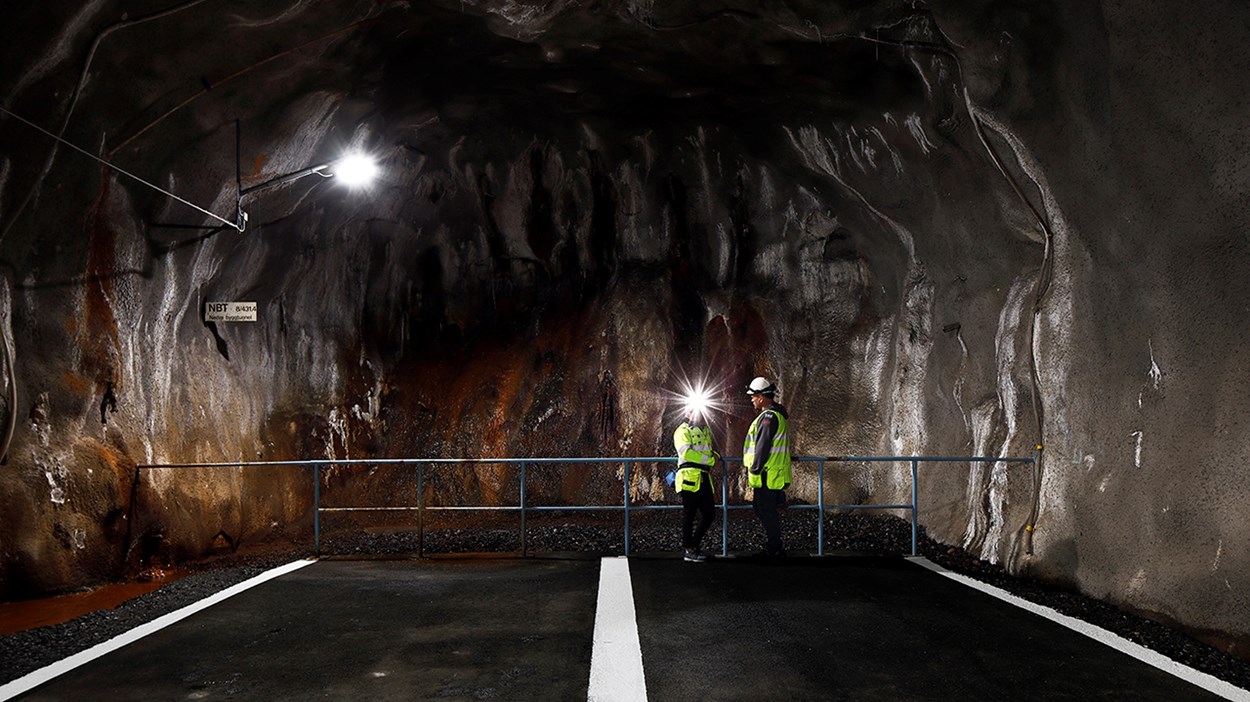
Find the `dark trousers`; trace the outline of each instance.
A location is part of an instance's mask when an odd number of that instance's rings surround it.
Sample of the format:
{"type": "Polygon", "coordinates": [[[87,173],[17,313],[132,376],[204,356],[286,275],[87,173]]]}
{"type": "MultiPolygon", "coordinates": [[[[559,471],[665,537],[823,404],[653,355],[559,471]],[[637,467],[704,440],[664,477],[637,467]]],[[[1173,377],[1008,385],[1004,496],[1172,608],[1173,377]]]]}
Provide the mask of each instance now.
{"type": "Polygon", "coordinates": [[[765,532],[767,539],[766,554],[775,555],[783,551],[779,508],[785,503],[785,494],[783,490],[774,490],[760,487],[753,490],[753,508],[765,532]]]}
{"type": "Polygon", "coordinates": [[[680,491],[683,509],[682,534],[682,546],[687,549],[698,550],[703,539],[714,518],[714,498],[710,479],[705,475],[699,490],[695,492],[687,491],[680,491]],[[696,512],[700,513],[701,516],[696,528],[695,522],[696,512]]]}

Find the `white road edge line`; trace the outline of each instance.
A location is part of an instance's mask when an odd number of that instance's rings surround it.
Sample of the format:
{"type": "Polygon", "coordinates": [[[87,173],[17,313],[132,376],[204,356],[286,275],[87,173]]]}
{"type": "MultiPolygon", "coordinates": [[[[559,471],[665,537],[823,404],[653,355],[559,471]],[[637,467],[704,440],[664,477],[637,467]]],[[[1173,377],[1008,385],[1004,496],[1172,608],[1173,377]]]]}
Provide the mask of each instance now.
{"type": "Polygon", "coordinates": [[[1102,628],[1019,597],[996,587],[967,576],[952,572],[920,555],[906,558],[932,571],[1055,622],[1133,657],[1215,694],[1236,702],[1250,702],[1250,692],[1210,675],[1187,666],[1102,628]]]}
{"type": "Polygon", "coordinates": [[[12,699],[56,677],[162,629],[230,597],[272,579],[314,563],[316,559],[305,559],[272,569],[223,590],[204,599],[148,622],[120,635],[0,686],[0,702],[12,699]]]}
{"type": "Polygon", "coordinates": [[[647,696],[628,559],[624,557],[603,557],[601,563],[588,694],[588,702],[646,702],[647,696]]]}

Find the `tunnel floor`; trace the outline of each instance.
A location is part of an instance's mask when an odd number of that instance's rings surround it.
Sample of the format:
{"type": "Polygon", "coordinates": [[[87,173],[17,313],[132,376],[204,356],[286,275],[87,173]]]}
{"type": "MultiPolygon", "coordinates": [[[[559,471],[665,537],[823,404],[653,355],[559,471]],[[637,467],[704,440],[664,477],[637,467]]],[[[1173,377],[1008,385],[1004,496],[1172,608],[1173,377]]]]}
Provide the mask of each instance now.
{"type": "Polygon", "coordinates": [[[1054,700],[1216,700],[1219,696],[1073,631],[900,558],[841,556],[791,559],[778,565],[733,558],[692,565],[667,554],[618,560],[593,557],[496,558],[443,558],[418,561],[322,560],[257,585],[15,697],[22,700],[115,699],[509,699],[516,700],[651,699],[939,700],[1024,698],[1054,700]],[[593,688],[591,666],[597,639],[618,637],[596,629],[597,607],[607,607],[599,597],[610,563],[629,578],[623,589],[631,595],[645,689],[593,688]]]}

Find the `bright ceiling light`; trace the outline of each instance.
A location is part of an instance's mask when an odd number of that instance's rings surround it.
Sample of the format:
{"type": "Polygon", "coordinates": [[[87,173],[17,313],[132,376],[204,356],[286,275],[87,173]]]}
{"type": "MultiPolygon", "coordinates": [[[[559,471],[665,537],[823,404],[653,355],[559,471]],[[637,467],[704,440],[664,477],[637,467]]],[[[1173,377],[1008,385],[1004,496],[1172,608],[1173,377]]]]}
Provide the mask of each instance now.
{"type": "Polygon", "coordinates": [[[346,186],[354,188],[365,187],[377,176],[379,169],[374,159],[364,154],[354,153],[346,156],[334,163],[332,170],[335,177],[346,186]]]}

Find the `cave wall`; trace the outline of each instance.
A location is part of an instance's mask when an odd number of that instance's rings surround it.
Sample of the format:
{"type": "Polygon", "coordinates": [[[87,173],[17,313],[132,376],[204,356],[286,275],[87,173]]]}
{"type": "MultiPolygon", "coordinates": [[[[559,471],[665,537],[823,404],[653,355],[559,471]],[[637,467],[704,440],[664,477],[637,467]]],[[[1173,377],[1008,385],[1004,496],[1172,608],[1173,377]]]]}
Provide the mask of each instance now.
{"type": "MultiPolygon", "coordinates": [[[[16,375],[15,434],[0,478],[0,594],[10,598],[97,582],[151,562],[203,556],[226,536],[249,544],[307,539],[310,480],[303,470],[143,470],[136,464],[328,458],[663,454],[681,378],[709,377],[727,406],[716,429],[732,454],[751,416],[739,389],[755,374],[776,376],[803,454],[1029,455],[1042,444],[1040,469],[999,463],[924,467],[920,505],[928,533],[987,559],[1179,624],[1244,654],[1250,617],[1243,394],[1247,224],[1246,7],[1229,2],[1198,16],[1173,3],[978,2],[700,3],[674,8],[647,2],[127,3],[94,0],[69,13],[19,8],[0,51],[3,106],[233,222],[236,120],[243,187],[329,158],[348,145],[378,154],[384,177],[363,194],[315,178],[273,188],[244,202],[251,219],[241,234],[6,117],[0,120],[0,318],[16,375]],[[207,300],[257,300],[256,324],[203,323],[207,300]]],[[[829,500],[905,500],[909,478],[900,469],[845,465],[827,478],[829,500]]],[[[486,465],[430,481],[433,499],[507,501],[516,476],[486,465]]],[[[568,501],[594,497],[620,482],[611,474],[554,476],[537,487],[568,501]]],[[[368,500],[399,488],[345,468],[325,472],[325,487],[368,500]]],[[[631,485],[637,499],[663,498],[657,469],[643,469],[631,485]]]]}
{"type": "Polygon", "coordinates": [[[1079,138],[1057,140],[1053,150],[1034,149],[1037,167],[1044,172],[1067,229],[1068,251],[1056,257],[1067,273],[1070,302],[1047,313],[1049,355],[1056,360],[1047,420],[1048,457],[1044,507],[1055,533],[1040,541],[1036,570],[1074,581],[1086,592],[1197,627],[1218,630],[1245,617],[1248,600],[1234,575],[1243,569],[1247,532],[1237,526],[1248,486],[1236,475],[1247,451],[1235,434],[1247,406],[1229,393],[1243,375],[1245,356],[1241,318],[1250,307],[1244,285],[1247,208],[1229,189],[1245,189],[1247,129],[1236,115],[1245,109],[1244,89],[1224,81],[1246,66],[1242,32],[1213,28],[1210,18],[1244,16],[1245,8],[1221,4],[1206,18],[1188,17],[1180,7],[1138,7],[1131,3],[1107,3],[1104,9],[1105,44],[1073,61],[1088,72],[1086,90],[1065,92],[1071,122],[1079,138]]]}

